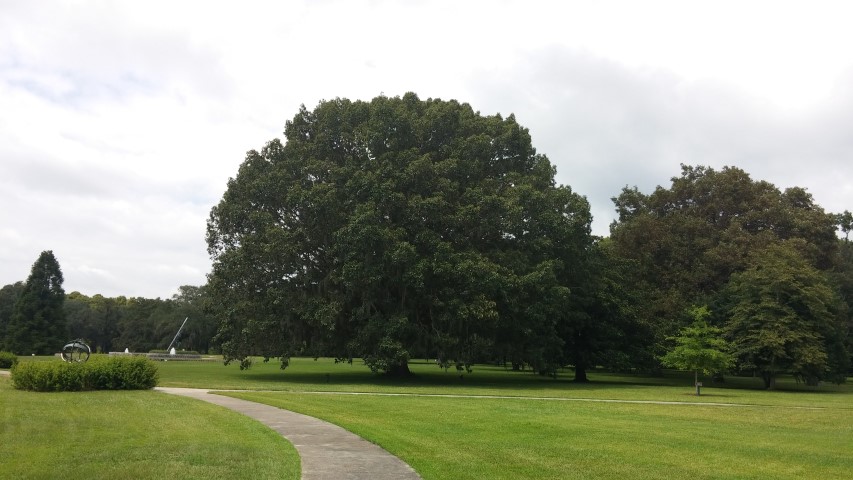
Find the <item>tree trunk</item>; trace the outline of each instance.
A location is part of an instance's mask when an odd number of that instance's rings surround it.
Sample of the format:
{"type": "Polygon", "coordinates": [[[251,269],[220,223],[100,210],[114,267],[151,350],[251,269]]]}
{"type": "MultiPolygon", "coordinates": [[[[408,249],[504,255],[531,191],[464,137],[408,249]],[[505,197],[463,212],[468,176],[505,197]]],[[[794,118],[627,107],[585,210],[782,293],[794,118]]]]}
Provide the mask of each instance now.
{"type": "Polygon", "coordinates": [[[770,371],[764,371],[761,373],[764,384],[766,390],[775,390],[776,380],[775,373],[770,371]]]}
{"type": "Polygon", "coordinates": [[[700,393],[700,388],[698,380],[698,370],[694,370],[694,384],[696,391],[696,395],[698,396],[702,395],[700,393]]]}
{"type": "Polygon", "coordinates": [[[586,363],[582,355],[576,355],[574,368],[575,374],[573,381],[577,383],[588,383],[589,381],[587,374],[587,368],[586,363]]]}
{"type": "Polygon", "coordinates": [[[385,372],[388,376],[400,378],[409,377],[413,375],[409,368],[407,362],[402,364],[393,365],[385,372]]]}

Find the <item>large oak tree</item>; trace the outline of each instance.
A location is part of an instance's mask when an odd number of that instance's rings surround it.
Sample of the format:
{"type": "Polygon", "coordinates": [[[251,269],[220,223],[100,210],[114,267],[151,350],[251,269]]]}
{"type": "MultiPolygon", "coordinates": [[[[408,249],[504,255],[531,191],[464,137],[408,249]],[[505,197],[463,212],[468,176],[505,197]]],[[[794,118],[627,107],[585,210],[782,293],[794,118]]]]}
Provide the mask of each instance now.
{"type": "Polygon", "coordinates": [[[529,364],[544,372],[561,363],[564,343],[558,332],[570,290],[564,282],[591,242],[589,204],[568,187],[555,185],[553,165],[532,147],[530,135],[513,117],[483,116],[466,104],[434,99],[423,101],[410,92],[401,98],[378,97],[369,102],[340,99],[322,102],[313,110],[303,109],[285,126],[285,142],[271,140],[260,152],[251,150],[209,218],[207,240],[214,267],[208,279],[213,308],[221,320],[218,337],[225,359],[243,361],[250,355],[281,358],[284,364],[294,354],[333,355],[342,359],[362,358],[375,371],[405,373],[411,355],[424,355],[461,368],[486,355],[529,364]]]}

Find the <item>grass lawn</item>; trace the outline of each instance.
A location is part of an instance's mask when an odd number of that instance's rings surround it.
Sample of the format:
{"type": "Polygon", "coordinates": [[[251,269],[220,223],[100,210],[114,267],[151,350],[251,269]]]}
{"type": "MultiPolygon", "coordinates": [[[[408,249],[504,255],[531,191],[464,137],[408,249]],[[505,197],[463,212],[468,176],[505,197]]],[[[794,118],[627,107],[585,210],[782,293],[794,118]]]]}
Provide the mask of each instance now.
{"type": "Polygon", "coordinates": [[[386,448],[414,467],[426,479],[700,479],[849,479],[853,466],[853,409],[799,409],[788,407],[712,407],[693,405],[654,405],[520,399],[376,396],[274,392],[228,393],[232,395],[281,407],[334,422],[386,448]]]}
{"type": "Polygon", "coordinates": [[[276,364],[257,363],[248,372],[215,364],[171,364],[160,367],[162,384],[278,391],[228,394],[271,404],[334,422],[382,446],[412,465],[425,479],[613,478],[628,479],[682,478],[793,479],[849,478],[853,463],[853,389],[848,385],[811,388],[782,378],[781,391],[763,392],[759,378],[728,378],[723,385],[705,388],[701,397],[694,396],[690,374],[669,374],[662,378],[592,373],[592,384],[571,384],[569,372],[556,380],[524,372],[507,372],[501,367],[477,366],[474,373],[461,378],[454,372],[447,373],[428,363],[412,364],[415,377],[401,382],[373,375],[363,365],[335,364],[330,360],[295,359],[287,370],[281,371],[276,364]],[[671,405],[587,402],[578,399],[725,403],[733,406],[671,405]],[[437,396],[389,396],[344,394],[353,392],[433,395],[437,396]],[[458,398],[449,395],[497,395],[514,398],[458,398]]]}
{"type": "Polygon", "coordinates": [[[244,416],[212,405],[151,391],[132,391],[49,393],[24,392],[12,389],[8,377],[0,376],[0,479],[52,479],[70,477],[101,479],[128,478],[138,479],[187,478],[275,479],[284,478],[299,479],[300,459],[292,445],[275,432],[244,416]]]}
{"type": "MultiPolygon", "coordinates": [[[[589,384],[573,384],[570,371],[555,379],[493,366],[476,366],[474,373],[462,377],[425,362],[411,364],[416,377],[400,381],[374,375],[364,366],[296,358],[284,372],[274,363],[257,363],[248,371],[216,362],[159,362],[160,385],[220,389],[242,389],[255,391],[228,394],[270,404],[331,421],[380,445],[413,466],[426,479],[618,478],[623,479],[811,479],[850,478],[853,463],[853,387],[829,385],[812,388],[781,378],[781,391],[763,392],[759,378],[728,378],[724,385],[703,388],[703,396],[693,395],[691,374],[669,372],[664,378],[591,372],[589,384]],[[687,404],[605,403],[601,400],[683,402],[687,404]],[[698,401],[731,404],[718,406],[690,404],[698,401]],[[509,398],[485,398],[488,394],[509,398]]],[[[149,458],[166,458],[178,464],[167,476],[179,478],[233,476],[208,469],[225,467],[211,464],[219,454],[175,454],[188,438],[211,438],[203,448],[220,449],[235,462],[253,454],[264,459],[261,443],[281,451],[281,441],[238,427],[211,426],[231,414],[207,405],[151,392],[106,392],[75,394],[33,394],[9,390],[7,380],[0,378],[3,429],[0,442],[18,441],[43,428],[51,437],[77,429],[80,415],[97,425],[97,433],[83,433],[88,455],[74,454],[80,447],[41,458],[30,452],[42,443],[62,452],[61,443],[51,438],[29,441],[25,447],[12,447],[21,460],[52,468],[25,478],[50,478],[66,464],[87,472],[120,467],[151,446],[163,442],[168,445],[149,458]],[[20,415],[42,418],[40,429],[25,427],[20,415]],[[107,461],[99,461],[97,453],[104,442],[111,444],[107,461]],[[35,413],[7,414],[12,405],[25,412],[35,407],[35,413]],[[184,440],[165,440],[168,430],[184,440]],[[91,402],[87,408],[77,405],[82,396],[91,402]],[[185,473],[192,466],[199,474],[185,473]]],[[[267,471],[265,466],[241,466],[244,478],[263,478],[245,473],[267,471]]],[[[147,478],[132,468],[109,474],[147,478]]],[[[163,477],[163,470],[154,459],[148,474],[163,477]]],[[[13,464],[5,453],[0,458],[0,473],[13,464]]]]}

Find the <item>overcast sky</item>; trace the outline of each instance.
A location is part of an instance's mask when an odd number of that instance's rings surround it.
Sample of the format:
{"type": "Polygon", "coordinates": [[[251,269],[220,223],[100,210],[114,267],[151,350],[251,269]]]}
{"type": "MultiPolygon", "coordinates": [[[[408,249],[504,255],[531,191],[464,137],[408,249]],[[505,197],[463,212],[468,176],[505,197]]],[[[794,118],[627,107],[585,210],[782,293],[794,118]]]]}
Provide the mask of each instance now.
{"type": "Polygon", "coordinates": [[[738,167],[781,188],[804,186],[827,211],[853,210],[853,9],[848,2],[710,1],[706,2],[384,1],[233,2],[137,1],[60,1],[0,0],[0,286],[26,279],[41,250],[53,250],[64,272],[66,292],[169,298],[180,285],[202,285],[210,268],[204,236],[207,216],[248,151],[278,136],[302,103],[313,109],[320,100],[338,97],[368,100],[378,95],[397,96],[412,90],[422,98],[458,99],[485,115],[513,113],[531,133],[535,147],[558,167],[557,180],[589,198],[595,219],[593,233],[606,236],[614,214],[611,199],[627,184],[648,192],[680,173],[679,164],[738,167]]]}

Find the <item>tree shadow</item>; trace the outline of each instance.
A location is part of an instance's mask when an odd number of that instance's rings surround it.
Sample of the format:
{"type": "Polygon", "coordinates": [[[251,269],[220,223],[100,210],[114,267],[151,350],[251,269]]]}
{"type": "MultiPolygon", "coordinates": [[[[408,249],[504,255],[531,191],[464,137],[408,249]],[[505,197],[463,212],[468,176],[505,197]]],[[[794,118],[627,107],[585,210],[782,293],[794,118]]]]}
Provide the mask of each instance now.
{"type": "MultiPolygon", "coordinates": [[[[590,382],[577,383],[573,381],[574,373],[570,368],[559,371],[556,378],[540,375],[528,370],[516,371],[501,365],[483,364],[475,365],[470,373],[452,368],[445,371],[432,362],[416,361],[409,363],[413,375],[397,377],[374,373],[357,361],[353,363],[334,363],[329,359],[314,361],[307,359],[294,359],[286,370],[279,369],[274,363],[266,364],[258,362],[248,370],[240,371],[233,365],[220,377],[215,370],[206,370],[205,379],[195,384],[203,388],[266,390],[320,390],[377,391],[394,392],[440,390],[445,393],[475,394],[479,391],[505,392],[509,395],[547,395],[570,392],[595,392],[604,390],[617,391],[625,389],[650,388],[670,388],[685,389],[685,395],[694,395],[692,372],[667,371],[660,375],[652,376],[641,372],[619,373],[598,369],[589,371],[590,382]],[[204,380],[211,383],[201,385],[204,380]]],[[[726,390],[764,390],[760,378],[728,376],[723,384],[706,381],[705,388],[711,388],[714,392],[703,393],[701,397],[728,397],[726,390]]],[[[786,381],[779,384],[779,391],[811,393],[843,393],[840,389],[807,387],[786,381]]]]}

